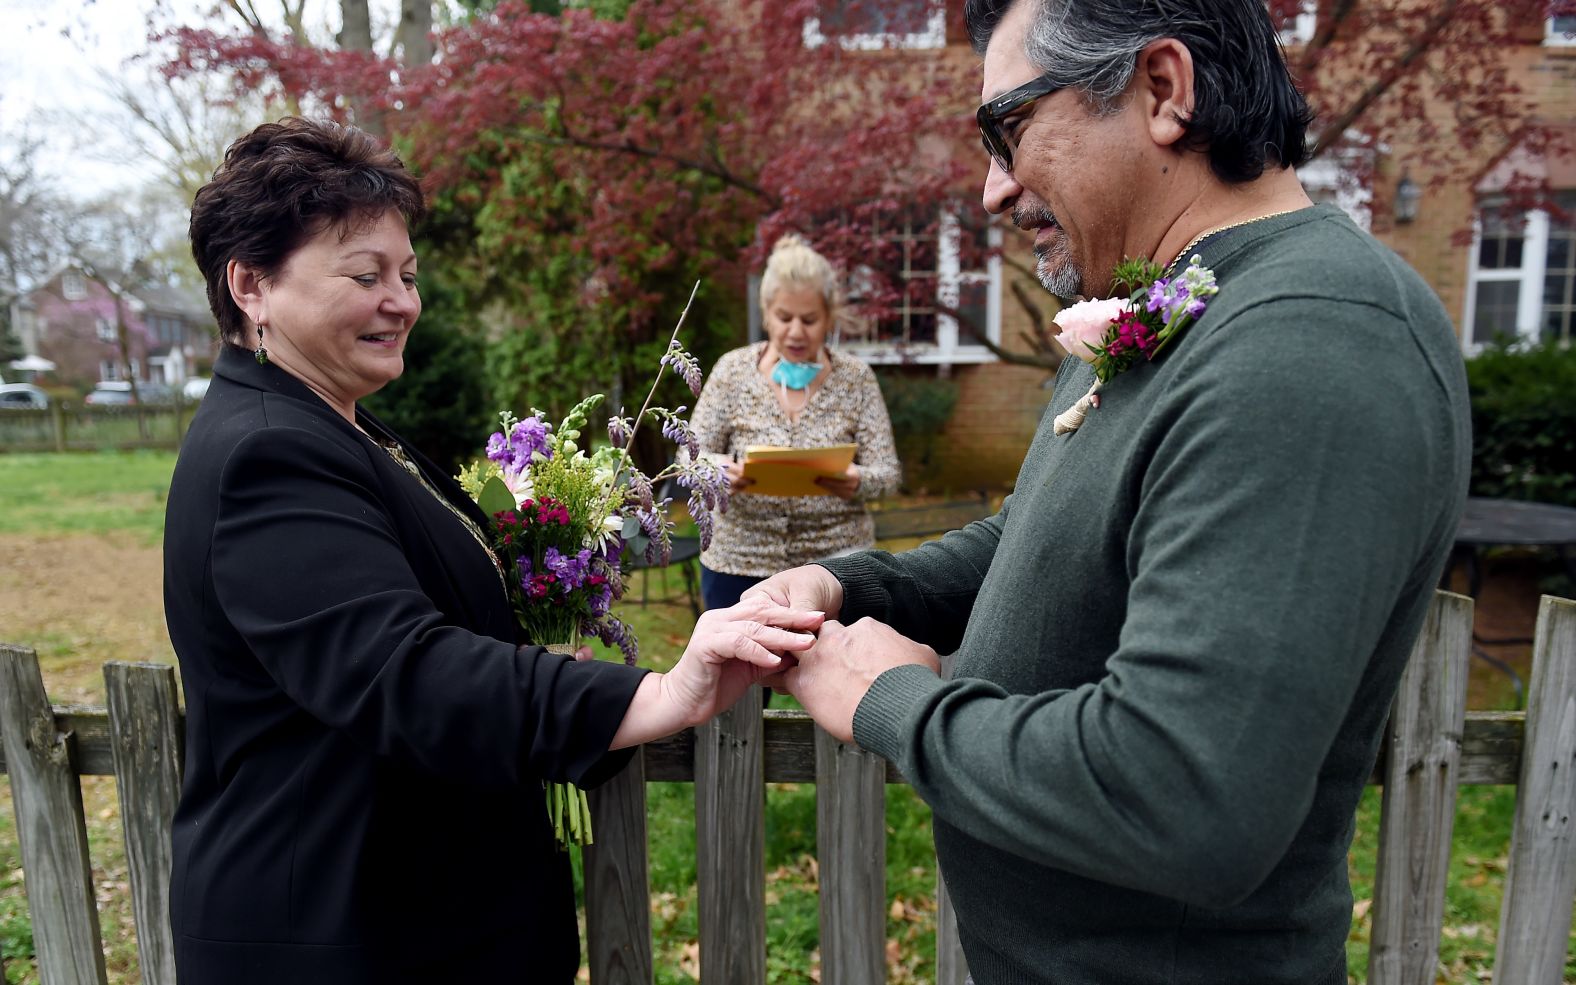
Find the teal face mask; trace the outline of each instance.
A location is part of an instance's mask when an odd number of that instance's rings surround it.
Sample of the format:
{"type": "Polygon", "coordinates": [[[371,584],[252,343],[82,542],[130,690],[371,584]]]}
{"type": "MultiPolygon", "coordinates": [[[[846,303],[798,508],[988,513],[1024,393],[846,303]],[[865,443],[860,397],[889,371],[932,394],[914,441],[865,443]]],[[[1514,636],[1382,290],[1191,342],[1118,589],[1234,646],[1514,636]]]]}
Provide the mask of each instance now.
{"type": "Polygon", "coordinates": [[[771,373],[771,380],[793,390],[805,390],[820,371],[821,367],[819,363],[794,363],[784,359],[780,359],[771,373]]]}

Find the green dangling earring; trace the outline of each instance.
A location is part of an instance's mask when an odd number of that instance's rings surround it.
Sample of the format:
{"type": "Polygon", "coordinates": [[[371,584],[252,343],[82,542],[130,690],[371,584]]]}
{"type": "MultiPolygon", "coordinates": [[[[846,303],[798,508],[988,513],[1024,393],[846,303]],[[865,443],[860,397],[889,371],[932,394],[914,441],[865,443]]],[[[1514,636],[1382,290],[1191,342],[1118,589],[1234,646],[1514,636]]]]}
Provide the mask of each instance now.
{"type": "Polygon", "coordinates": [[[255,351],[255,358],[259,365],[266,365],[268,361],[268,354],[263,342],[263,326],[257,325],[258,345],[255,351]]]}

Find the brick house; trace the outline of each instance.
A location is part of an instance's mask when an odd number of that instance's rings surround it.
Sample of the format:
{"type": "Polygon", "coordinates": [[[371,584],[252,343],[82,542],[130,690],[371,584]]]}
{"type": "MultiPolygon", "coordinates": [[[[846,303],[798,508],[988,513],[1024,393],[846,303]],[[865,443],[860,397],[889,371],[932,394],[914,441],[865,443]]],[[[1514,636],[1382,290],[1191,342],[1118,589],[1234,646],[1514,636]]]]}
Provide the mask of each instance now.
{"type": "MultiPolygon", "coordinates": [[[[1576,338],[1576,226],[1544,212],[1504,215],[1496,210],[1513,175],[1546,179],[1565,208],[1576,214],[1576,153],[1542,161],[1515,147],[1484,153],[1475,181],[1433,186],[1434,175],[1412,164],[1415,156],[1403,142],[1391,142],[1376,158],[1373,184],[1356,192],[1342,185],[1332,163],[1320,160],[1303,172],[1304,183],[1315,201],[1334,201],[1414,266],[1439,294],[1455,321],[1468,356],[1497,331],[1529,338],[1576,338]],[[1397,218],[1397,189],[1422,192],[1410,197],[1416,216],[1397,218]]],[[[923,484],[936,491],[996,487],[1011,483],[1050,395],[1047,371],[1005,363],[961,333],[953,320],[923,307],[905,310],[841,344],[882,371],[943,376],[957,383],[957,404],[932,452],[923,484]]],[[[1039,305],[1038,318],[1049,318],[1057,303],[1017,267],[1033,268],[1028,238],[977,211],[943,219],[941,236],[926,243],[913,238],[907,228],[894,228],[889,235],[904,242],[904,274],[934,279],[938,297],[952,299],[1004,349],[1024,351],[1023,334],[1035,331],[1035,317],[1024,304],[1039,305]],[[950,231],[1000,248],[1016,264],[995,260],[973,270],[959,268],[958,253],[942,240],[950,231]]],[[[977,63],[961,24],[961,0],[904,0],[882,4],[884,10],[806,26],[807,43],[822,43],[835,37],[848,47],[944,48],[950,56],[977,63]]],[[[1543,123],[1569,134],[1569,145],[1576,150],[1576,16],[1527,25],[1520,45],[1505,52],[1506,67],[1543,123]]],[[[1284,35],[1289,48],[1310,37],[1317,18],[1310,12],[1284,35]]],[[[979,157],[982,184],[986,159],[976,144],[958,150],[979,157]]],[[[759,337],[759,315],[751,298],[751,338],[759,337]]],[[[829,11],[860,10],[830,1],[829,11]]],[[[961,94],[972,108],[975,93],[961,94]]]]}
{"type": "Polygon", "coordinates": [[[98,381],[125,379],[127,361],[136,379],[177,385],[211,367],[216,350],[214,323],[200,297],[160,284],[128,292],[121,303],[109,286],[80,267],[71,264],[18,298],[13,305],[12,322],[25,351],[55,362],[57,368],[49,376],[55,383],[85,391],[98,381]],[[127,360],[120,356],[117,318],[123,317],[127,328],[127,360]]]}

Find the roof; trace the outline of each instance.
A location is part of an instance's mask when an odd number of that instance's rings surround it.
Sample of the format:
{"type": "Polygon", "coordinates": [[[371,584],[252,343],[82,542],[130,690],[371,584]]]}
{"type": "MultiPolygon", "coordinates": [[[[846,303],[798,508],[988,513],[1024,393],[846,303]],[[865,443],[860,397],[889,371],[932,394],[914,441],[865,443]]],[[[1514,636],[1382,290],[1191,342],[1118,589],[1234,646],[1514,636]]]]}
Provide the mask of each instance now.
{"type": "Polygon", "coordinates": [[[203,294],[187,288],[163,284],[151,284],[136,289],[133,293],[142,300],[150,311],[181,315],[198,322],[212,321],[209,307],[203,294]]]}

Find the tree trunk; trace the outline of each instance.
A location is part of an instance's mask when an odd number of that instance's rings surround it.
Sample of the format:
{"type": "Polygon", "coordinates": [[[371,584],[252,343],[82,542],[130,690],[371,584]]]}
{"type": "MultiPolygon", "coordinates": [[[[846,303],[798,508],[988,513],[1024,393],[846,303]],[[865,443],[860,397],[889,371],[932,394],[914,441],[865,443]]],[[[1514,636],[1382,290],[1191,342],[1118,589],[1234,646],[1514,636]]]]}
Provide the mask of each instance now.
{"type": "Polygon", "coordinates": [[[342,28],[337,40],[341,49],[348,50],[372,51],[373,43],[368,0],[341,0],[342,28]]]}
{"type": "Polygon", "coordinates": [[[401,0],[401,17],[395,41],[402,62],[407,68],[430,63],[434,53],[431,37],[433,19],[431,0],[401,0]]]}

